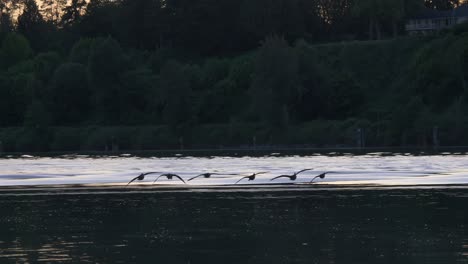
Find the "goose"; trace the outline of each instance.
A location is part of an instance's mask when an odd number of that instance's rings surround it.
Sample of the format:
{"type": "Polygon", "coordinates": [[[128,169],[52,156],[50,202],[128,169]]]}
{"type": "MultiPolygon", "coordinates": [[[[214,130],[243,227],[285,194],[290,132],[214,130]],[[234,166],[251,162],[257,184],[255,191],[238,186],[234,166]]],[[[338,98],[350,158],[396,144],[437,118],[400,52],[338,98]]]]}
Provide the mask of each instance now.
{"type": "Polygon", "coordinates": [[[317,178],[324,179],[326,174],[331,172],[325,172],[319,175],[314,177],[309,183],[311,183],[317,178]]]}
{"type": "Polygon", "coordinates": [[[165,177],[169,180],[172,180],[173,177],[176,177],[177,178],[185,184],[187,183],[179,176],[179,175],[171,173],[165,173],[167,174],[162,174],[156,178],[153,182],[153,184],[161,177],[165,177]]]}
{"type": "Polygon", "coordinates": [[[291,175],[281,175],[273,178],[269,181],[272,181],[279,178],[288,178],[292,181],[296,180],[297,179],[297,175],[301,173],[306,171],[313,170],[313,169],[309,168],[311,169],[304,169],[294,173],[291,175]]]}
{"type": "Polygon", "coordinates": [[[243,180],[244,179],[248,179],[248,181],[250,181],[255,180],[256,176],[256,175],[268,173],[269,172],[257,172],[259,173],[254,173],[250,175],[242,177],[242,178],[238,180],[235,184],[236,184],[243,180]]]}
{"type": "Polygon", "coordinates": [[[235,174],[219,173],[204,173],[200,174],[187,180],[188,181],[190,181],[200,177],[209,178],[214,175],[238,175],[240,174],[235,174]]]}
{"type": "Polygon", "coordinates": [[[140,181],[144,180],[145,176],[149,174],[159,173],[157,172],[145,172],[147,173],[142,173],[138,176],[132,179],[126,186],[127,186],[131,183],[136,180],[140,181]]]}

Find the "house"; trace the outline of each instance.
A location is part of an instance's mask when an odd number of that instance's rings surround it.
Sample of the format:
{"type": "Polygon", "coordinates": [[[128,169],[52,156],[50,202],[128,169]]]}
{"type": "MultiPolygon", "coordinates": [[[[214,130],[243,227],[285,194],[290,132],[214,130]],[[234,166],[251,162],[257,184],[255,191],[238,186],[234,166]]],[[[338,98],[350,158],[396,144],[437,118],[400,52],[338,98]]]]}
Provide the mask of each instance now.
{"type": "Polygon", "coordinates": [[[437,32],[443,29],[449,28],[461,23],[468,21],[468,5],[464,4],[452,10],[443,11],[439,11],[434,9],[426,9],[415,16],[408,19],[405,28],[407,33],[411,35],[423,34],[423,35],[437,32]]]}

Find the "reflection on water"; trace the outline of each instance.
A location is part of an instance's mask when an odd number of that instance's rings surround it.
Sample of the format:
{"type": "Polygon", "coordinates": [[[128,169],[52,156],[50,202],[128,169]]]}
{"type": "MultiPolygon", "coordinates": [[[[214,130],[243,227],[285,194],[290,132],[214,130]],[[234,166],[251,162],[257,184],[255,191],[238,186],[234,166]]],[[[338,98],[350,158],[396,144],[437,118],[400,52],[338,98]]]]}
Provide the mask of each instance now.
{"type": "MultiPolygon", "coordinates": [[[[353,184],[406,185],[431,185],[468,184],[468,159],[466,155],[412,156],[401,155],[389,156],[380,156],[372,154],[357,156],[346,155],[340,156],[307,156],[303,157],[295,156],[279,157],[275,156],[257,157],[217,157],[213,158],[185,157],[160,158],[116,157],[97,158],[77,156],[62,158],[18,158],[0,159],[0,186],[76,184],[111,185],[126,185],[129,181],[143,172],[176,173],[186,180],[201,173],[208,172],[243,174],[251,174],[255,172],[267,171],[269,173],[258,175],[255,181],[243,181],[239,184],[293,183],[288,179],[280,179],[270,182],[273,177],[284,174],[291,174],[296,171],[306,168],[314,168],[314,170],[301,173],[295,182],[306,183],[322,172],[330,172],[325,179],[317,181],[321,183],[340,185],[353,184]]],[[[200,178],[188,182],[188,186],[225,185],[232,185],[239,180],[240,176],[214,176],[208,179],[200,178]]],[[[146,176],[144,181],[133,182],[130,186],[151,185],[159,174],[146,176]]],[[[169,181],[162,177],[155,185],[175,184],[180,185],[178,180],[169,181]]]]}
{"type": "Polygon", "coordinates": [[[29,196],[8,195],[8,191],[0,198],[0,263],[70,262],[89,263],[304,263],[468,263],[468,209],[468,189],[459,189],[373,190],[310,190],[246,192],[150,192],[146,193],[120,192],[105,194],[93,194],[43,195],[39,192],[29,196]]]}

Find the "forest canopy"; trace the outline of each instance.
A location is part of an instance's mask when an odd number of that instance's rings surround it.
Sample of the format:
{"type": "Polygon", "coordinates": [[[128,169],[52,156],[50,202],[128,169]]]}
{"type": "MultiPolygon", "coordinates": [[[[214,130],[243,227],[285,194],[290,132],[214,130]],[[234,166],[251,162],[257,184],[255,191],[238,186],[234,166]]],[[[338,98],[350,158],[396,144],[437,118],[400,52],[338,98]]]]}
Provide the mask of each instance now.
{"type": "Polygon", "coordinates": [[[434,129],[440,131],[441,144],[467,144],[462,132],[468,128],[468,93],[466,87],[468,75],[468,35],[465,25],[424,37],[405,36],[404,27],[406,19],[426,8],[445,10],[461,5],[460,1],[378,0],[203,0],[70,0],[5,0],[0,3],[0,143],[0,151],[102,149],[112,142],[129,149],[168,148],[181,145],[182,138],[186,146],[261,144],[306,144],[314,146],[355,145],[356,131],[366,130],[366,146],[432,145],[434,129]]]}

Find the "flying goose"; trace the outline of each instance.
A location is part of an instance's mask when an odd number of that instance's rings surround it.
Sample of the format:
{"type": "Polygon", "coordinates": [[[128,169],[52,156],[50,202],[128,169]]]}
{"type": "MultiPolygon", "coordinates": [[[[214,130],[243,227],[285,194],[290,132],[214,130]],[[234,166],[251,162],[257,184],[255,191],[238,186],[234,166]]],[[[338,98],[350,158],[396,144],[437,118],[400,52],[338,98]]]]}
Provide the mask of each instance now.
{"type": "Polygon", "coordinates": [[[311,169],[304,169],[294,173],[291,175],[281,175],[273,178],[269,181],[272,181],[279,178],[288,178],[292,181],[296,180],[297,179],[297,175],[301,173],[306,171],[313,170],[313,169],[309,168],[311,169]]]}
{"type": "Polygon", "coordinates": [[[269,172],[257,172],[259,173],[254,173],[250,175],[242,177],[242,178],[238,180],[235,184],[236,184],[243,180],[244,179],[248,179],[248,181],[250,181],[255,180],[256,176],[256,175],[268,173],[269,172]]]}

